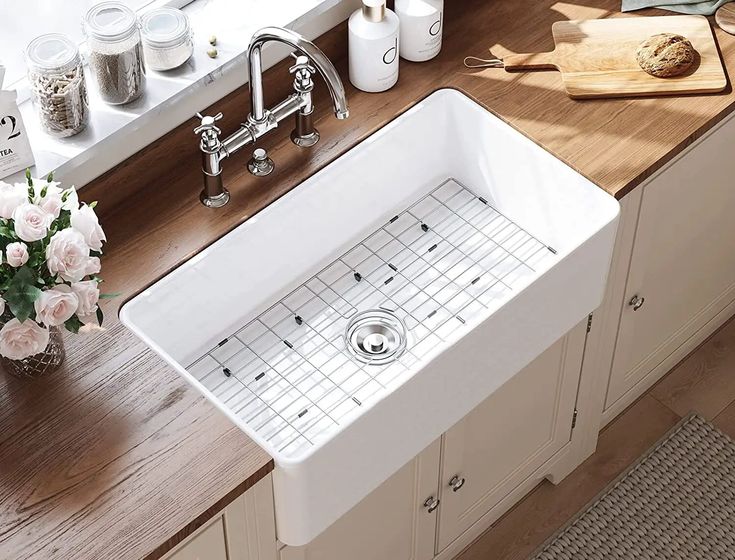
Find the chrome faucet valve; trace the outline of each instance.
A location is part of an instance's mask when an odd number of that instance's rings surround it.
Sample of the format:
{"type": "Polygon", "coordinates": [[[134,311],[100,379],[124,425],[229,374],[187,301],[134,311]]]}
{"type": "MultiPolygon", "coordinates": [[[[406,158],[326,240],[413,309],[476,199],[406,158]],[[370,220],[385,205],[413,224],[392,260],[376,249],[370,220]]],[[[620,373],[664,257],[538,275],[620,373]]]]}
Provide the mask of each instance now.
{"type": "Polygon", "coordinates": [[[314,87],[313,76],[316,72],[316,70],[307,56],[303,55],[297,55],[293,52],[292,55],[295,59],[294,65],[289,68],[289,72],[294,75],[294,79],[293,86],[296,92],[300,94],[311,92],[314,87]]]}
{"type": "Polygon", "coordinates": [[[194,133],[201,136],[200,145],[200,150],[202,154],[202,167],[204,188],[200,195],[200,200],[205,206],[216,208],[224,206],[230,199],[230,193],[224,188],[221,176],[221,157],[222,143],[220,139],[221,129],[214,123],[224,117],[222,113],[212,116],[204,116],[197,112],[196,116],[200,121],[200,125],[194,129],[194,133]]]}
{"type": "Polygon", "coordinates": [[[316,144],[320,140],[320,136],[313,124],[313,112],[314,108],[311,99],[311,93],[314,88],[313,74],[317,73],[308,56],[291,53],[295,60],[294,65],[290,67],[289,72],[294,74],[293,86],[296,93],[304,99],[304,104],[295,114],[295,127],[290,136],[293,143],[300,147],[310,147],[316,144]]]}
{"type": "Polygon", "coordinates": [[[199,113],[196,113],[196,117],[200,120],[200,125],[194,129],[194,133],[201,136],[203,147],[213,148],[215,144],[219,144],[219,136],[221,132],[220,128],[216,126],[216,122],[223,118],[223,114],[221,112],[213,116],[204,116],[199,113]]]}

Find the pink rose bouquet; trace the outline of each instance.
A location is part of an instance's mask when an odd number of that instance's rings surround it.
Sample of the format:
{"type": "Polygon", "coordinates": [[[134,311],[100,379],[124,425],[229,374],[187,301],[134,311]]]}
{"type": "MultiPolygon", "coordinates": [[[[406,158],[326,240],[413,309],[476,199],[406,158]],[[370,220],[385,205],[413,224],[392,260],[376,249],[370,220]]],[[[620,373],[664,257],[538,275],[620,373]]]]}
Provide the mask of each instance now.
{"type": "Polygon", "coordinates": [[[100,297],[99,283],[100,257],[106,238],[94,211],[95,203],[89,204],[80,203],[74,188],[61,189],[51,174],[45,179],[34,179],[26,171],[27,183],[9,184],[0,181],[0,313],[3,325],[0,331],[0,355],[12,360],[20,360],[44,351],[49,341],[49,328],[63,326],[75,334],[85,324],[101,325],[103,316],[98,304],[100,297]]]}

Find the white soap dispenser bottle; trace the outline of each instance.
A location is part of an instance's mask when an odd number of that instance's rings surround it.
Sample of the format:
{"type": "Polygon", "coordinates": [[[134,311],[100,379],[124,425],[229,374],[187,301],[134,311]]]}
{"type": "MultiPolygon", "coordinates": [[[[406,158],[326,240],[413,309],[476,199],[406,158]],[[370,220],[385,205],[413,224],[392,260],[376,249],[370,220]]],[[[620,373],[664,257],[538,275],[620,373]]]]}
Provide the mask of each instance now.
{"type": "Polygon", "coordinates": [[[399,74],[399,21],[397,15],[386,7],[386,0],[362,0],[362,7],[351,15],[348,22],[349,76],[351,83],[357,88],[366,92],[380,92],[388,90],[396,84],[399,74]]]}
{"type": "Polygon", "coordinates": [[[408,61],[419,62],[430,60],[438,55],[442,46],[443,24],[443,8],[444,0],[395,0],[395,9],[400,21],[400,56],[408,61]]]}

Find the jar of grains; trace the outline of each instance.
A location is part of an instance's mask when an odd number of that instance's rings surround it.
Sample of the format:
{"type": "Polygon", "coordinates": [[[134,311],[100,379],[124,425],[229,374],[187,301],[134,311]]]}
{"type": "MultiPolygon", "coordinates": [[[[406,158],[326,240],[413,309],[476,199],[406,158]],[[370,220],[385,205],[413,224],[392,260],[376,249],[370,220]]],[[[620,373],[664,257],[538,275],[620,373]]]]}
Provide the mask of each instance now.
{"type": "Polygon", "coordinates": [[[189,19],[183,11],[173,8],[164,7],[148,11],[141,18],[141,28],[145,58],[145,62],[148,68],[161,71],[177,68],[186,62],[193,53],[194,47],[189,19]]]}
{"type": "Polygon", "coordinates": [[[97,81],[100,97],[107,103],[116,105],[128,103],[140,97],[145,87],[145,72],[141,39],[136,14],[121,2],[109,1],[95,5],[87,12],[84,23],[89,54],[89,66],[97,81]]]}
{"type": "Polygon", "coordinates": [[[33,99],[43,131],[55,137],[67,137],[79,133],[87,126],[89,110],[83,64],[78,48],[68,37],[60,34],[45,34],[34,39],[27,47],[26,54],[29,83],[33,99]]]}

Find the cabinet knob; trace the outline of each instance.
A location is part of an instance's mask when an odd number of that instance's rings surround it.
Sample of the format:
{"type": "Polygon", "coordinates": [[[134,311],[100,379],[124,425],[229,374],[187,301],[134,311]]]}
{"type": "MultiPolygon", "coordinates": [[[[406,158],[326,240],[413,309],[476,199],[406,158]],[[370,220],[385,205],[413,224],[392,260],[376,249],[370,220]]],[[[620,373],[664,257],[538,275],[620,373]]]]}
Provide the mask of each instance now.
{"type": "Polygon", "coordinates": [[[465,478],[458,475],[454,475],[448,483],[454,492],[456,492],[462,488],[465,483],[465,478]]]}
{"type": "Polygon", "coordinates": [[[629,304],[633,309],[635,311],[639,310],[644,304],[646,298],[642,297],[641,297],[636,294],[630,299],[629,304]]]}
{"type": "Polygon", "coordinates": [[[439,507],[440,501],[433,496],[429,496],[425,501],[423,505],[426,508],[427,512],[431,513],[435,511],[439,507]]]}

